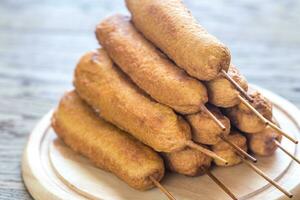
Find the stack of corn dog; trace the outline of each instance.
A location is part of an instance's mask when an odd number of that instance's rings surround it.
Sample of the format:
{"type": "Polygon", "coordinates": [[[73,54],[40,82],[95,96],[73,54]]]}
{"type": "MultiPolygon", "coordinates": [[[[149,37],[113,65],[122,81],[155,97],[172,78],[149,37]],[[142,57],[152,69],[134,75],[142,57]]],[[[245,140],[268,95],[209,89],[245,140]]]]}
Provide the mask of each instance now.
{"type": "MultiPolygon", "coordinates": [[[[108,17],[98,24],[95,31],[100,47],[83,55],[75,69],[74,78],[75,90],[66,93],[62,98],[52,118],[52,126],[57,134],[70,148],[88,158],[98,167],[114,174],[135,189],[146,190],[156,186],[171,199],[176,199],[159,183],[164,177],[165,169],[188,176],[209,175],[233,200],[238,198],[211,173],[212,165],[224,167],[233,166],[243,162],[289,197],[293,197],[290,193],[268,177],[252,163],[257,161],[253,155],[270,156],[278,149],[283,149],[280,143],[283,136],[295,143],[299,142],[280,129],[272,113],[272,104],[259,92],[249,88],[246,79],[232,63],[229,49],[216,38],[207,32],[194,18],[180,0],[126,0],[126,5],[132,16],[115,15],[108,17]]],[[[288,154],[298,162],[299,160],[288,154]]]]}

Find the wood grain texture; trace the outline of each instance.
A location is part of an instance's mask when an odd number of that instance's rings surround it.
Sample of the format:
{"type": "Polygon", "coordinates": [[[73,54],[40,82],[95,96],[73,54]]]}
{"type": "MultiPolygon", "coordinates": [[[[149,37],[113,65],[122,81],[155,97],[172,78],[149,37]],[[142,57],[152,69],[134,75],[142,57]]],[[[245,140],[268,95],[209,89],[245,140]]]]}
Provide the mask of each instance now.
{"type": "MultiPolygon", "coordinates": [[[[40,117],[56,104],[59,98],[64,91],[72,87],[71,83],[74,66],[83,53],[98,46],[94,36],[94,28],[101,18],[117,12],[127,13],[122,0],[82,0],[74,1],[68,0],[54,1],[22,0],[1,0],[0,5],[0,152],[0,200],[17,199],[31,199],[24,188],[20,174],[20,165],[21,155],[29,133],[40,117]]],[[[230,2],[223,0],[200,1],[184,0],[199,21],[212,33],[228,45],[231,50],[234,62],[246,76],[250,82],[260,85],[285,97],[300,107],[300,2],[292,0],[276,1],[267,0],[263,1],[253,0],[230,2]]]]}

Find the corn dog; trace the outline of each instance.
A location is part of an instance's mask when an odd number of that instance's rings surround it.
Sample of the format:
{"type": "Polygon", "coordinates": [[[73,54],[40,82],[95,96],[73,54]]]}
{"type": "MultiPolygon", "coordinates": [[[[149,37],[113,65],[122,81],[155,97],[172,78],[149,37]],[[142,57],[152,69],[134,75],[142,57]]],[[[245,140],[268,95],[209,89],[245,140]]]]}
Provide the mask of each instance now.
{"type": "Polygon", "coordinates": [[[113,60],[136,84],[153,98],[161,103],[169,106],[182,114],[195,113],[201,109],[201,105],[205,104],[208,100],[206,88],[202,83],[190,77],[182,70],[175,65],[166,57],[152,44],[148,41],[138,32],[136,30],[130,21],[130,17],[119,15],[114,15],[104,20],[97,26],[96,35],[98,40],[113,60]]]}
{"type": "Polygon", "coordinates": [[[283,136],[279,134],[270,127],[268,125],[264,130],[258,133],[254,134],[246,134],[248,141],[248,145],[250,150],[257,155],[264,156],[271,156],[275,152],[278,147],[275,142],[275,140],[279,142],[281,141],[282,137],[283,136]]]}
{"type": "Polygon", "coordinates": [[[196,150],[189,148],[188,148],[183,149],[183,150],[171,153],[162,153],[162,155],[165,161],[166,167],[170,170],[174,172],[188,176],[198,176],[204,174],[203,168],[207,169],[209,168],[211,164],[212,158],[196,150]]]}
{"type": "Polygon", "coordinates": [[[164,177],[164,165],[162,160],[158,154],[128,134],[124,132],[97,116],[87,104],[81,100],[77,94],[73,91],[65,94],[60,103],[52,118],[52,126],[59,137],[72,149],[88,158],[98,167],[104,170],[112,173],[132,187],[139,190],[146,190],[155,187],[149,177],[152,177],[159,181],[164,177]]]}
{"type": "MultiPolygon", "coordinates": [[[[206,82],[206,84],[209,96],[209,102],[214,105],[225,108],[232,107],[240,103],[240,99],[238,98],[239,94],[239,93],[233,85],[221,74],[219,74],[216,79],[206,82]]],[[[241,75],[239,71],[235,66],[231,65],[230,66],[228,70],[228,74],[236,83],[240,85],[243,90],[246,91],[248,90],[248,84],[244,76],[241,75]]]]}
{"type": "Polygon", "coordinates": [[[100,115],[106,120],[114,124],[118,127],[130,133],[139,140],[155,149],[157,151],[170,152],[180,150],[184,148],[185,142],[189,140],[191,136],[189,125],[183,119],[179,117],[169,108],[151,100],[140,91],[112,62],[104,50],[101,49],[95,52],[90,52],[84,55],[79,62],[75,71],[75,77],[74,84],[79,95],[95,109],[98,110],[100,115]]]}
{"type": "MultiPolygon", "coordinates": [[[[242,103],[239,103],[239,104],[231,108],[226,108],[225,111],[226,114],[229,118],[234,126],[243,132],[250,133],[257,133],[263,131],[266,126],[266,124],[246,106],[242,103]]],[[[253,99],[253,103],[252,104],[255,109],[267,119],[270,120],[272,119],[272,104],[257,91],[251,90],[253,91],[249,91],[250,95],[253,99]]]]}
{"type": "Polygon", "coordinates": [[[192,131],[192,137],[194,141],[202,144],[213,145],[217,143],[221,140],[220,136],[224,136],[226,137],[230,132],[230,123],[229,119],[222,114],[220,110],[216,107],[211,105],[207,105],[208,108],[211,113],[226,127],[225,131],[221,130],[211,118],[204,112],[200,112],[195,114],[187,115],[186,118],[190,125],[191,125],[192,131]]]}
{"type": "MultiPolygon", "coordinates": [[[[226,166],[231,166],[236,165],[242,162],[241,158],[239,156],[234,148],[224,141],[221,141],[216,144],[212,146],[212,150],[217,154],[220,156],[224,157],[228,161],[228,165],[226,166]]],[[[231,131],[230,135],[229,135],[225,138],[230,141],[234,144],[239,147],[245,151],[247,151],[247,143],[246,138],[237,131],[231,131]]],[[[214,159],[215,164],[218,166],[224,166],[224,163],[220,162],[219,161],[214,159]]]]}
{"type": "Polygon", "coordinates": [[[133,21],[138,30],[142,32],[145,36],[148,39],[169,56],[177,65],[185,70],[190,75],[204,81],[215,79],[222,68],[226,72],[230,63],[230,53],[227,47],[217,39],[206,31],[202,26],[198,24],[187,8],[182,4],[181,0],[126,0],[126,4],[132,16],[133,21]]]}

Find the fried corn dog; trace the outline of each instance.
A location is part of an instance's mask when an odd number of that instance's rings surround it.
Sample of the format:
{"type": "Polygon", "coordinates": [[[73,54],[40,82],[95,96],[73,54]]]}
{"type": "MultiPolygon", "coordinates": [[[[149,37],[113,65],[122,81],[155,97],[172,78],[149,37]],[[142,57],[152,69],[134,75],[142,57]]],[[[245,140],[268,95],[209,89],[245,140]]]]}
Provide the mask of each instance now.
{"type": "Polygon", "coordinates": [[[201,175],[205,173],[202,169],[207,169],[209,168],[211,164],[212,158],[196,150],[195,150],[188,147],[184,149],[183,150],[171,153],[162,153],[162,155],[165,161],[166,167],[170,170],[174,172],[188,176],[197,176],[201,175]]]}
{"type": "MultiPolygon", "coordinates": [[[[266,124],[245,105],[243,103],[239,103],[239,104],[231,108],[226,108],[225,111],[226,114],[229,118],[234,126],[243,132],[250,133],[257,133],[263,131],[266,126],[266,124]]],[[[267,119],[270,120],[272,119],[272,104],[257,91],[252,90],[254,91],[249,91],[250,95],[253,99],[253,104],[252,102],[253,107],[267,119]]]]}
{"type": "Polygon", "coordinates": [[[169,106],[178,112],[185,114],[198,112],[201,108],[208,100],[206,88],[202,83],[197,80],[190,77],[182,70],[175,65],[152,44],[143,37],[134,27],[130,21],[130,17],[119,15],[114,15],[104,20],[97,26],[96,35],[99,42],[117,65],[142,89],[158,102],[169,106]]]}
{"type": "Polygon", "coordinates": [[[254,134],[246,134],[248,141],[248,145],[250,150],[257,155],[262,156],[272,156],[278,147],[275,142],[275,140],[279,142],[281,142],[282,136],[275,131],[271,127],[267,126],[264,130],[258,133],[254,134]]]}
{"type": "MultiPolygon", "coordinates": [[[[209,102],[214,105],[225,108],[232,107],[240,103],[240,100],[238,96],[240,95],[239,93],[233,85],[222,74],[219,74],[216,78],[210,81],[206,82],[209,98],[209,102]]],[[[244,76],[241,75],[239,71],[235,66],[231,65],[230,66],[228,70],[228,75],[245,91],[249,90],[248,89],[248,84],[244,76]]]]}
{"type": "MultiPolygon", "coordinates": [[[[220,156],[224,157],[228,162],[228,165],[226,166],[231,166],[236,165],[242,162],[241,158],[240,158],[235,149],[226,142],[225,141],[221,141],[216,144],[212,146],[212,150],[217,154],[220,156]]],[[[247,151],[247,143],[246,138],[237,131],[231,131],[230,135],[229,135],[225,138],[230,141],[234,144],[239,147],[245,151],[247,151]]],[[[218,166],[224,166],[224,163],[220,162],[219,161],[214,159],[215,164],[218,166]]]]}
{"type": "Polygon", "coordinates": [[[104,170],[112,173],[132,187],[139,190],[146,190],[154,187],[153,183],[149,177],[152,177],[159,181],[164,177],[164,165],[160,156],[155,152],[125,132],[124,132],[97,116],[89,106],[79,98],[79,97],[74,91],[65,94],[60,103],[52,118],[52,126],[59,137],[72,149],[88,158],[98,167],[104,170]]]}
{"type": "Polygon", "coordinates": [[[230,123],[229,119],[222,114],[220,110],[216,107],[211,105],[207,105],[207,107],[212,114],[226,127],[225,131],[224,131],[218,127],[214,121],[204,112],[200,112],[195,114],[187,115],[186,118],[190,125],[192,129],[192,137],[194,141],[202,144],[213,145],[217,143],[221,140],[220,136],[224,136],[226,137],[230,132],[230,123]]]}
{"type": "Polygon", "coordinates": [[[126,4],[132,16],[133,21],[138,30],[142,32],[145,36],[148,39],[169,56],[177,65],[185,70],[188,74],[201,80],[211,80],[217,77],[221,69],[227,71],[230,63],[230,53],[228,48],[217,39],[206,31],[202,26],[198,24],[187,8],[182,4],[181,0],[126,0],[126,4]]]}
{"type": "Polygon", "coordinates": [[[76,67],[74,84],[79,95],[89,104],[98,111],[101,117],[125,131],[130,133],[145,144],[149,145],[157,151],[162,152],[170,152],[180,150],[184,148],[186,143],[191,137],[190,128],[187,122],[173,112],[170,108],[155,102],[150,99],[137,87],[116,67],[103,49],[97,51],[88,53],[83,56],[76,67]]]}

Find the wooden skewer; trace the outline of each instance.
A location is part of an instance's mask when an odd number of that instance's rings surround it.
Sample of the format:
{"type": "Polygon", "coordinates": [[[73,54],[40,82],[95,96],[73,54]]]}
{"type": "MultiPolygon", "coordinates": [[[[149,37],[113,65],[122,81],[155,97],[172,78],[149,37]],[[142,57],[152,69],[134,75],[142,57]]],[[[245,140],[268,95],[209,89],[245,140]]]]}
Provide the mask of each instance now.
{"type": "Polygon", "coordinates": [[[293,155],[284,148],[280,143],[280,142],[275,139],[274,140],[274,141],[277,147],[283,151],[285,153],[299,164],[300,164],[300,160],[293,155]]]}
{"type": "Polygon", "coordinates": [[[225,193],[226,193],[234,200],[238,200],[238,198],[229,190],[230,189],[226,187],[218,178],[213,175],[210,171],[203,167],[200,168],[216,183],[225,193]]]}
{"type": "Polygon", "coordinates": [[[160,189],[168,198],[170,200],[176,200],[174,196],[165,188],[153,177],[151,176],[149,176],[150,179],[156,187],[160,189]]]}
{"type": "Polygon", "coordinates": [[[261,122],[262,120],[264,124],[265,122],[265,125],[268,125],[268,122],[265,117],[256,110],[250,103],[241,96],[239,95],[238,97],[244,105],[248,107],[259,119],[260,117],[261,122]]]}
{"type": "Polygon", "coordinates": [[[213,114],[204,106],[202,106],[202,110],[212,118],[210,119],[213,119],[216,124],[223,130],[221,131],[225,131],[226,129],[226,128],[213,114]]]}
{"type": "Polygon", "coordinates": [[[245,157],[255,163],[257,162],[257,159],[252,156],[238,146],[233,143],[229,140],[227,139],[223,136],[219,136],[219,137],[233,148],[245,157]]]}
{"type": "Polygon", "coordinates": [[[240,157],[243,162],[244,163],[255,171],[255,172],[266,180],[275,187],[287,196],[287,197],[291,198],[294,196],[291,193],[286,190],[276,182],[269,177],[262,171],[257,167],[251,163],[251,162],[247,160],[242,156],[240,156],[240,157]]]}
{"type": "Polygon", "coordinates": [[[253,102],[252,96],[251,98],[242,87],[237,83],[236,82],[233,78],[232,80],[232,77],[229,76],[225,70],[221,70],[221,72],[228,81],[243,95],[248,101],[253,102]]]}
{"type": "Polygon", "coordinates": [[[268,120],[268,125],[275,130],[280,134],[282,135],[291,141],[296,144],[298,144],[298,140],[297,140],[286,133],[276,125],[272,122],[268,120]]]}
{"type": "Polygon", "coordinates": [[[186,144],[186,146],[191,147],[189,148],[195,149],[205,154],[210,157],[215,158],[213,159],[217,159],[224,163],[226,164],[224,165],[228,165],[228,161],[227,161],[215,153],[197,144],[190,140],[191,141],[187,141],[186,144]]]}
{"type": "Polygon", "coordinates": [[[238,96],[242,103],[246,106],[253,112],[254,112],[255,115],[261,119],[263,123],[265,123],[266,127],[268,125],[275,130],[280,134],[282,135],[291,141],[296,144],[298,144],[298,142],[297,140],[286,133],[281,129],[273,123],[272,122],[268,120],[253,107],[249,102],[239,95],[240,96],[238,96]]]}

